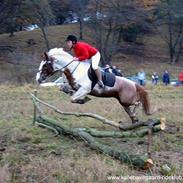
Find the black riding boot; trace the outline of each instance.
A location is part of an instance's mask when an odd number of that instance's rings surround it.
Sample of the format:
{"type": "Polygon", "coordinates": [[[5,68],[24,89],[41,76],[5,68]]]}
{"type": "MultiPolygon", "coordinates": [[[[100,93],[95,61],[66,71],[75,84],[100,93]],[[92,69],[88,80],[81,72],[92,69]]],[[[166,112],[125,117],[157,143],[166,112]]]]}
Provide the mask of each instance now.
{"type": "Polygon", "coordinates": [[[96,68],[95,73],[98,79],[98,84],[100,88],[105,88],[104,84],[103,84],[101,72],[98,68],[97,70],[96,68]]]}

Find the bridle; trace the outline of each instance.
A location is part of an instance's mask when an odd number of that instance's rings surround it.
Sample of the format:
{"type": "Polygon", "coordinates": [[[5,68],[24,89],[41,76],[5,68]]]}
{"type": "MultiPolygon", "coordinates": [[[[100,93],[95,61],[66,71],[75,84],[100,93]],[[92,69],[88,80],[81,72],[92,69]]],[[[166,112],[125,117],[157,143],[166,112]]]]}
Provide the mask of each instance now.
{"type": "MultiPolygon", "coordinates": [[[[73,60],[71,61],[67,64],[61,68],[57,70],[52,72],[52,74],[47,75],[49,76],[59,71],[62,71],[66,68],[75,61],[73,60]]],[[[75,72],[78,67],[80,63],[79,61],[76,67],[75,67],[71,73],[72,74],[75,72]]],[[[54,71],[53,67],[53,63],[52,62],[54,61],[52,60],[53,61],[46,60],[46,63],[44,64],[51,63],[52,65],[52,68],[54,71]]],[[[43,70],[43,66],[42,69],[38,70],[38,71],[40,74],[43,70]]]]}
{"type": "MultiPolygon", "coordinates": [[[[74,60],[71,60],[69,63],[62,67],[63,67],[57,70],[58,72],[60,70],[62,71],[75,61],[74,60]]],[[[73,74],[77,68],[79,66],[80,62],[78,62],[77,66],[73,69],[73,71],[70,73],[73,74]]],[[[56,71],[55,72],[56,72],[56,71]]]]}

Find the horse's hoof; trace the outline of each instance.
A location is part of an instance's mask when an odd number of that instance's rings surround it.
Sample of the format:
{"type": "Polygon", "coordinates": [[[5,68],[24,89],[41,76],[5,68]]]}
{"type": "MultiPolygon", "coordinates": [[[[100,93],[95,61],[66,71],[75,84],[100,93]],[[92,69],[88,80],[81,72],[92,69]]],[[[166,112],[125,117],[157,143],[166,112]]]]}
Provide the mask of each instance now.
{"type": "Polygon", "coordinates": [[[140,121],[137,119],[133,120],[132,119],[132,124],[138,123],[140,121]]]}
{"type": "Polygon", "coordinates": [[[86,102],[83,100],[78,100],[78,104],[84,104],[86,102]]]}
{"type": "Polygon", "coordinates": [[[72,103],[80,104],[84,104],[86,102],[84,100],[80,99],[76,100],[71,100],[72,103]]]}

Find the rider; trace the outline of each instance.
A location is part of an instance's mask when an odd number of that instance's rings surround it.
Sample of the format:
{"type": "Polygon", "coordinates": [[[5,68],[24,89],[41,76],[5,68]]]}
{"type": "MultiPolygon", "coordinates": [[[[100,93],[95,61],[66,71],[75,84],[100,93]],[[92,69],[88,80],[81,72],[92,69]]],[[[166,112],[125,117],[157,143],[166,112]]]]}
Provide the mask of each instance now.
{"type": "Polygon", "coordinates": [[[72,35],[68,35],[67,39],[66,40],[67,45],[69,49],[73,49],[76,57],[73,58],[74,61],[81,61],[81,62],[86,60],[91,59],[92,64],[92,68],[93,68],[98,79],[98,84],[100,88],[104,88],[104,85],[102,81],[102,77],[100,69],[98,67],[100,60],[100,54],[98,50],[94,47],[84,42],[77,41],[77,40],[76,36],[72,35]]]}

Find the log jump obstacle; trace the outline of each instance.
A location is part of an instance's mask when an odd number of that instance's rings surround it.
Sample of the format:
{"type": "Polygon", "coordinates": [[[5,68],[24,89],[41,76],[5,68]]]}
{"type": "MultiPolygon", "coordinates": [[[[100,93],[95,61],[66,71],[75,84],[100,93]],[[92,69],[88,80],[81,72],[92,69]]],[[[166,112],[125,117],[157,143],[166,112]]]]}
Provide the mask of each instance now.
{"type": "Polygon", "coordinates": [[[154,120],[150,119],[146,121],[141,121],[137,123],[125,126],[120,123],[107,119],[99,115],[91,113],[84,113],[64,112],[60,110],[54,106],[42,100],[37,97],[37,92],[35,89],[34,93],[30,94],[33,102],[34,108],[33,121],[33,125],[37,124],[39,126],[45,127],[54,131],[56,135],[65,135],[71,138],[75,137],[83,141],[89,145],[91,149],[97,150],[99,152],[103,153],[130,165],[142,169],[148,169],[152,167],[153,163],[151,155],[152,138],[152,134],[161,131],[165,129],[165,118],[158,119],[154,120]],[[88,117],[93,118],[101,122],[106,125],[110,125],[119,129],[121,129],[117,131],[99,131],[95,129],[87,128],[71,128],[61,123],[58,124],[58,121],[47,117],[43,115],[43,112],[39,104],[41,104],[61,115],[64,115],[80,117],[88,117]],[[145,137],[143,136],[148,135],[147,155],[140,155],[132,154],[123,150],[116,149],[97,141],[95,137],[100,138],[112,137],[113,138],[136,137],[145,137]],[[133,130],[142,127],[148,127],[145,129],[138,129],[138,132],[133,130]]]}

